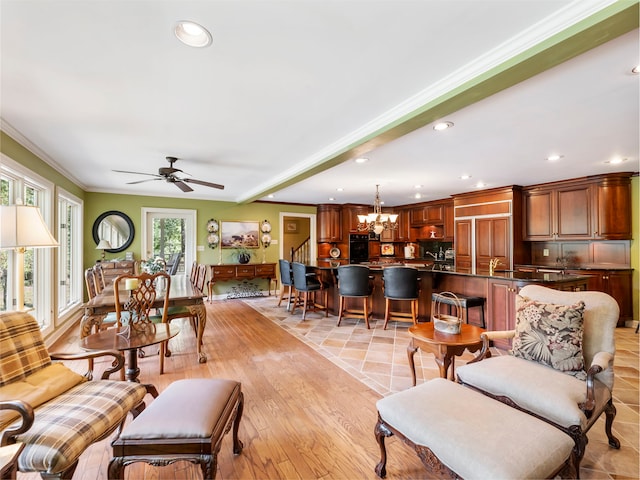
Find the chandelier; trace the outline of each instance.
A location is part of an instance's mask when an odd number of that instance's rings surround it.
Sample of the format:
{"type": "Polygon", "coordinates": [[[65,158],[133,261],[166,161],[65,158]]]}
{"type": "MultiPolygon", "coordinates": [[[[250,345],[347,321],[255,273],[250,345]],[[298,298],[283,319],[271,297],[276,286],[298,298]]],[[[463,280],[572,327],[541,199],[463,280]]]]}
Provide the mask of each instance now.
{"type": "Polygon", "coordinates": [[[386,230],[393,230],[398,228],[397,222],[398,215],[382,213],[381,204],[379,194],[379,185],[376,185],[376,194],[374,204],[374,211],[366,215],[357,215],[359,223],[357,225],[357,231],[369,231],[379,235],[386,230]]]}

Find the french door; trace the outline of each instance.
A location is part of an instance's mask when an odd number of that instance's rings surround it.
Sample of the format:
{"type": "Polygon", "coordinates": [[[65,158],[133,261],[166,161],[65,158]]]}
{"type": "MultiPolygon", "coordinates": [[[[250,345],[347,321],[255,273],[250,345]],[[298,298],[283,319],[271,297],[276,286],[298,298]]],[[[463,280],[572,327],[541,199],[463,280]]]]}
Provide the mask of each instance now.
{"type": "Polygon", "coordinates": [[[191,264],[196,260],[196,238],[195,225],[197,225],[196,210],[143,208],[142,212],[143,226],[141,251],[143,259],[147,259],[159,257],[166,261],[170,269],[175,262],[179,262],[172,271],[176,274],[183,275],[189,271],[191,264]]]}

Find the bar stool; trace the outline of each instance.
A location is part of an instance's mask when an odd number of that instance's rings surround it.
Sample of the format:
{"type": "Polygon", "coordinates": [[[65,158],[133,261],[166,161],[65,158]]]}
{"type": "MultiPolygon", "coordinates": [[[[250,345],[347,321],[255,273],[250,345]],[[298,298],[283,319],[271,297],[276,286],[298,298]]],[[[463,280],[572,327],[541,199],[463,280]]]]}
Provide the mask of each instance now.
{"type": "Polygon", "coordinates": [[[416,326],[418,311],[419,285],[418,269],[410,267],[399,267],[387,267],[383,269],[382,279],[383,279],[385,303],[385,321],[383,329],[386,329],[389,320],[396,320],[405,321],[409,318],[416,326]],[[391,311],[391,301],[409,301],[410,305],[411,313],[391,311]]]}
{"type": "Polygon", "coordinates": [[[370,275],[370,271],[367,266],[354,264],[341,266],[337,269],[338,290],[340,298],[339,303],[339,315],[337,325],[339,327],[343,317],[358,318],[364,319],[368,330],[370,328],[369,319],[372,315],[370,301],[374,286],[370,275]],[[355,298],[363,300],[363,309],[355,309],[345,308],[346,298],[355,298]]]}
{"type": "MultiPolygon", "coordinates": [[[[481,328],[485,328],[485,318],[484,311],[485,297],[467,296],[452,292],[458,299],[462,309],[462,318],[464,323],[468,323],[468,308],[480,307],[481,321],[481,328]]],[[[457,306],[453,298],[434,292],[432,295],[432,302],[438,301],[442,304],[448,305],[450,315],[453,307],[451,306],[457,306]]]]}
{"type": "Polygon", "coordinates": [[[325,316],[328,316],[328,291],[325,284],[318,279],[315,272],[308,269],[307,265],[297,262],[291,262],[295,292],[295,298],[290,312],[294,314],[295,310],[299,303],[301,292],[303,296],[302,303],[303,310],[302,319],[306,319],[306,313],[308,308],[325,311],[325,316]],[[316,301],[315,296],[317,292],[323,292],[323,296],[324,304],[320,304],[316,301]]]}
{"type": "Polygon", "coordinates": [[[293,299],[294,291],[293,293],[294,288],[291,268],[291,264],[288,260],[280,259],[279,264],[281,286],[281,290],[279,298],[277,305],[279,307],[284,297],[285,291],[285,287],[288,288],[287,301],[287,311],[291,309],[291,304],[293,299]]]}

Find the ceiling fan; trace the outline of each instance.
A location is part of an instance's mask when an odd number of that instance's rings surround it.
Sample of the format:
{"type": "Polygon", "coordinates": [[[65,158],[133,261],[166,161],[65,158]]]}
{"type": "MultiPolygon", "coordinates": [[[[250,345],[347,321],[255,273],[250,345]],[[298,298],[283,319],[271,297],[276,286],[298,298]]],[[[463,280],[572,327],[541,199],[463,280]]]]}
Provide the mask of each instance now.
{"type": "Polygon", "coordinates": [[[173,183],[184,192],[189,192],[194,190],[186,183],[191,183],[219,189],[224,189],[224,185],[209,182],[190,178],[181,178],[175,175],[179,172],[184,173],[183,171],[174,167],[174,163],[179,159],[177,157],[167,156],[166,159],[170,165],[169,167],[162,167],[158,169],[158,174],[118,170],[113,170],[113,172],[152,176],[153,178],[129,182],[126,184],[136,184],[158,180],[164,180],[169,183],[173,183]]]}

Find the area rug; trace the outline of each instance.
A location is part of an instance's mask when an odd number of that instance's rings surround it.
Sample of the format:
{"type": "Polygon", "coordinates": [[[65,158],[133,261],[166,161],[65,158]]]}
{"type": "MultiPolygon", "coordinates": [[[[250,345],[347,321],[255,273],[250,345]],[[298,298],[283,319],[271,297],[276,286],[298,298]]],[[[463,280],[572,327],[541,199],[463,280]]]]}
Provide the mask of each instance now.
{"type": "MultiPolygon", "coordinates": [[[[302,320],[301,309],[297,309],[293,316],[285,309],[285,302],[277,308],[277,297],[260,297],[241,300],[298,339],[315,350],[348,373],[383,396],[412,387],[412,381],[407,355],[407,347],[411,338],[407,331],[409,323],[403,322],[389,322],[387,330],[383,330],[384,321],[380,319],[370,320],[371,328],[367,329],[364,320],[348,318],[342,320],[341,326],[337,327],[337,316],[331,315],[325,317],[323,312],[307,312],[306,319],[302,320]]],[[[424,381],[438,376],[439,372],[432,354],[419,351],[414,356],[418,384],[424,381]]],[[[466,356],[456,360],[456,364],[463,364],[466,356]]]]}

